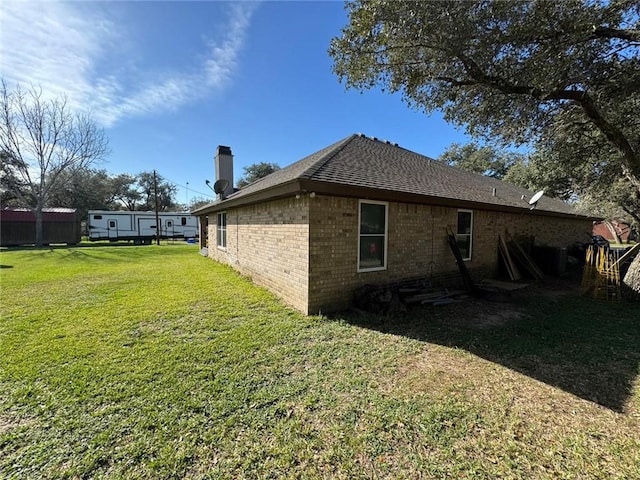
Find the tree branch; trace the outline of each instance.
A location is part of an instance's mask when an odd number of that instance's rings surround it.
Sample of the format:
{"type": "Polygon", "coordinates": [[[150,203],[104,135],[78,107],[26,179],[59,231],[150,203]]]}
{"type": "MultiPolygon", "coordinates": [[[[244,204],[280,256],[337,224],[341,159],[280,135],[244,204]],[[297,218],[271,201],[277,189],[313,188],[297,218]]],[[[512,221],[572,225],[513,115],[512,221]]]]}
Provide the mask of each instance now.
{"type": "Polygon", "coordinates": [[[554,100],[568,100],[581,106],[584,113],[605,136],[609,141],[619,149],[623,156],[622,167],[623,173],[633,184],[640,191],[640,186],[633,165],[637,165],[640,159],[623,132],[605,119],[591,96],[583,90],[565,88],[545,93],[540,89],[531,85],[523,86],[515,85],[503,78],[487,75],[475,61],[461,52],[457,52],[456,56],[460,60],[471,79],[467,80],[448,79],[449,83],[458,86],[483,85],[506,94],[529,95],[543,102],[554,100]]]}
{"type": "Polygon", "coordinates": [[[594,27],[593,32],[593,36],[596,38],[601,38],[618,39],[625,40],[633,42],[640,42],[640,30],[634,29],[616,29],[604,27],[594,27]]]}

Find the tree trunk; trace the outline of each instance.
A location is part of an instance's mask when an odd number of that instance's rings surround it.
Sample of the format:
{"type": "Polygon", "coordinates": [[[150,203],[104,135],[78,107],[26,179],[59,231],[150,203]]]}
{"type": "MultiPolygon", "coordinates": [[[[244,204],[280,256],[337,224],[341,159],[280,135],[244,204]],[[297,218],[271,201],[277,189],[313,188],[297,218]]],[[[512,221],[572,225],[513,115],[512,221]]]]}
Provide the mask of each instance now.
{"type": "Polygon", "coordinates": [[[43,216],[42,207],[38,205],[33,211],[35,218],[35,247],[39,247],[43,246],[43,216]]]}
{"type": "Polygon", "coordinates": [[[636,299],[636,300],[640,300],[640,252],[632,262],[624,278],[623,283],[627,288],[631,290],[630,295],[636,299]]]}
{"type": "Polygon", "coordinates": [[[640,179],[631,169],[625,162],[623,158],[622,165],[622,172],[624,177],[626,177],[635,189],[636,193],[640,194],[640,179]]]}

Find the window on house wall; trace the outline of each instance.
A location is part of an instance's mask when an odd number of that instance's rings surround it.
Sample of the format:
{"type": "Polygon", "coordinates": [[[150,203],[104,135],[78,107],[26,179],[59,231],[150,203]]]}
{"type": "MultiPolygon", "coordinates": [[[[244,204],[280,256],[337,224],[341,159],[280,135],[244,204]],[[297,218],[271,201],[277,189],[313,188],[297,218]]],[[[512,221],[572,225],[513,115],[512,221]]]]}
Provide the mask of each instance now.
{"type": "Polygon", "coordinates": [[[459,249],[463,260],[470,260],[472,253],[473,214],[473,212],[469,210],[458,210],[456,240],[459,249]]]}
{"type": "Polygon", "coordinates": [[[181,225],[184,226],[187,224],[187,220],[186,217],[181,217],[181,225]]]}
{"type": "Polygon", "coordinates": [[[226,248],[227,244],[226,231],[227,227],[227,223],[226,212],[222,213],[217,213],[217,246],[221,248],[226,248]]]}
{"type": "Polygon", "coordinates": [[[387,203],[381,202],[360,201],[359,207],[359,234],[358,257],[358,271],[367,271],[382,270],[386,269],[387,226],[387,203]]]}

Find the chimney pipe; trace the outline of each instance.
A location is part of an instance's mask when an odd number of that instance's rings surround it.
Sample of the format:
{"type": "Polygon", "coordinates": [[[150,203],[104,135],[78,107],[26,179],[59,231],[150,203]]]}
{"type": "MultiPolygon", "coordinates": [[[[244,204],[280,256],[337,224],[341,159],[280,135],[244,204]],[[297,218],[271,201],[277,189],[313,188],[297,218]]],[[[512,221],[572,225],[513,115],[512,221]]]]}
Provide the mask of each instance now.
{"type": "Polygon", "coordinates": [[[215,161],[216,181],[223,179],[228,180],[228,187],[222,192],[221,197],[223,199],[234,192],[233,183],[234,180],[233,175],[233,156],[230,147],[219,145],[216,152],[215,161]]]}

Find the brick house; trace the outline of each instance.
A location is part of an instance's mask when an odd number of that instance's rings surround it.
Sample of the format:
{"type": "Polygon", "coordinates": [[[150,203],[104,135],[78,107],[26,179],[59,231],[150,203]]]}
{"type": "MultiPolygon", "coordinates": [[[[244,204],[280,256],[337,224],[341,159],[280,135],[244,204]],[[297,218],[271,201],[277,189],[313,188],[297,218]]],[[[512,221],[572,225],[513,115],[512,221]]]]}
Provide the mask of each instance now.
{"type": "MultiPolygon", "coordinates": [[[[287,303],[306,314],[338,310],[350,306],[354,289],[366,284],[383,284],[413,278],[457,278],[457,267],[447,242],[446,225],[454,230],[467,267],[474,278],[487,278],[498,273],[498,237],[508,231],[511,235],[532,237],[537,245],[565,247],[582,238],[585,231],[590,231],[593,218],[577,214],[571,205],[543,196],[532,209],[528,201],[534,193],[496,179],[453,168],[393,144],[357,134],[350,136],[237,191],[228,190],[215,202],[193,211],[201,220],[200,246],[207,246],[208,257],[231,266],[277,294],[287,303]]],[[[220,146],[216,158],[217,171],[226,171],[232,179],[232,156],[229,147],[220,146]]]]}

